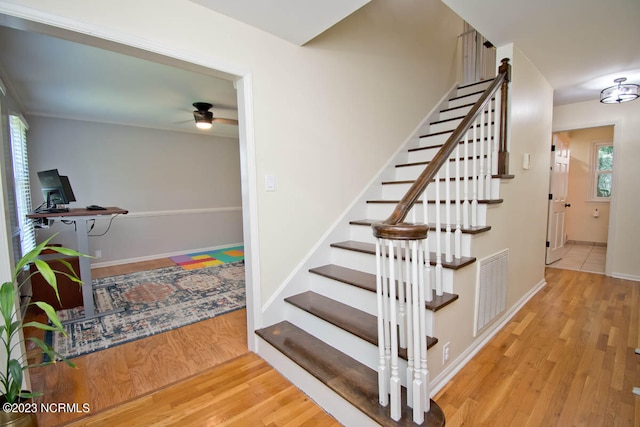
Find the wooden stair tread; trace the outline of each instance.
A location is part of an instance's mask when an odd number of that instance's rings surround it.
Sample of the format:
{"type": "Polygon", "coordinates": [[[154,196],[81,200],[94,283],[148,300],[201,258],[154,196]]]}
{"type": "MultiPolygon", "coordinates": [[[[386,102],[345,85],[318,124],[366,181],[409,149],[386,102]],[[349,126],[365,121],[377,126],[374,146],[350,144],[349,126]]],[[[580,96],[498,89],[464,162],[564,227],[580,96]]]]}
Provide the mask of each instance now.
{"type": "MultiPolygon", "coordinates": [[[[376,285],[376,275],[332,264],[317,267],[309,270],[312,273],[344,283],[375,293],[377,292],[376,285]]],[[[446,306],[452,302],[458,299],[459,295],[443,292],[442,296],[437,296],[434,289],[432,295],[432,300],[425,303],[426,308],[435,312],[446,306]]]]}
{"type": "MultiPolygon", "coordinates": [[[[350,333],[376,346],[378,345],[377,317],[352,307],[311,291],[307,291],[296,295],[285,298],[285,301],[350,333]]],[[[429,349],[438,342],[437,338],[427,336],[427,348],[429,349]]],[[[398,348],[398,356],[407,360],[407,349],[398,348]]]]}
{"type": "MultiPolygon", "coordinates": [[[[444,143],[440,144],[439,144],[417,147],[411,148],[406,151],[411,152],[416,152],[425,150],[436,149],[440,149],[443,145],[444,147],[444,143]]],[[[478,136],[475,140],[471,139],[468,142],[471,144],[481,141],[481,140],[478,136]]],[[[461,139],[457,144],[464,145],[465,140],[461,139]]],[[[489,140],[488,139],[488,136],[481,139],[485,141],[489,140]]],[[[490,138],[493,140],[493,137],[490,138]]]]}
{"type": "MultiPolygon", "coordinates": [[[[491,226],[471,226],[467,228],[461,228],[462,233],[467,234],[477,234],[485,232],[491,230],[491,226]]],[[[379,223],[384,221],[382,220],[363,219],[359,220],[350,221],[350,224],[355,225],[370,226],[374,223],[379,223]]],[[[429,230],[434,231],[436,230],[436,224],[429,224],[429,230]]],[[[445,230],[446,225],[444,223],[440,229],[445,230]]],[[[455,224],[451,224],[452,230],[455,230],[455,224]]]]}
{"type": "MultiPolygon", "coordinates": [[[[284,321],[262,329],[257,330],[256,334],[300,366],[332,390],[382,426],[415,426],[412,420],[411,409],[405,405],[407,395],[403,395],[402,419],[397,422],[392,420],[389,416],[389,406],[385,407],[380,406],[378,402],[378,396],[377,373],[373,370],[288,322],[284,321]]],[[[428,427],[445,425],[445,418],[441,409],[435,402],[431,400],[431,409],[425,416],[425,421],[422,426],[428,427]]]]}
{"type": "MultiPolygon", "coordinates": [[[[366,203],[375,204],[398,204],[400,200],[367,200],[366,203]]],[[[503,201],[503,199],[478,199],[476,203],[483,204],[501,204],[503,201]]],[[[428,204],[435,204],[435,200],[428,200],[428,204]]],[[[424,203],[420,200],[415,202],[416,205],[424,203]]],[[[445,203],[444,201],[440,201],[440,204],[444,205],[445,203]]],[[[455,204],[455,201],[451,201],[452,204],[455,204]]]]}
{"type": "MultiPolygon", "coordinates": [[[[375,244],[355,241],[345,241],[343,242],[333,243],[329,246],[363,253],[375,255],[375,244]]],[[[456,270],[473,263],[476,261],[476,257],[462,257],[459,259],[454,258],[452,262],[447,262],[443,256],[441,261],[444,268],[456,270]]],[[[430,262],[432,265],[436,265],[436,254],[432,252],[430,255],[430,262]]]]}
{"type": "MultiPolygon", "coordinates": [[[[395,165],[396,168],[400,168],[418,166],[426,166],[431,162],[429,161],[417,161],[419,162],[414,162],[398,164],[395,165]]],[[[465,157],[459,157],[460,162],[461,161],[470,160],[484,158],[486,160],[487,156],[485,153],[485,155],[481,157],[480,155],[472,156],[468,156],[465,160],[465,157]]],[[[449,162],[453,163],[457,160],[455,158],[451,158],[450,157],[449,162]]]]}

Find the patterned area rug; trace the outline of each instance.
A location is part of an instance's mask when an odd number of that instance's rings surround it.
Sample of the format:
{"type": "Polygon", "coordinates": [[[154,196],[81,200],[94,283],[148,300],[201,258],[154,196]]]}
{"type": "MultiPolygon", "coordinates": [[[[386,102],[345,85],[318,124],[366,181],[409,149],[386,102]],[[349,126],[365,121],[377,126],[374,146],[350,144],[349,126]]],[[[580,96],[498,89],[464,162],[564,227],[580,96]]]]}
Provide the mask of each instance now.
{"type": "Polygon", "coordinates": [[[223,249],[170,257],[171,260],[186,270],[190,270],[219,265],[226,263],[244,261],[244,253],[243,246],[238,246],[223,249]]]}
{"type": "MultiPolygon", "coordinates": [[[[93,352],[180,327],[245,307],[245,285],[244,266],[242,262],[202,268],[195,271],[185,270],[179,266],[175,266],[94,280],[94,286],[101,286],[94,291],[97,312],[123,307],[124,311],[84,321],[74,322],[64,326],[69,336],[65,337],[61,333],[48,334],[47,338],[57,352],[68,358],[93,352]]],[[[62,321],[79,317],[82,313],[82,307],[57,312],[62,321]]]]}

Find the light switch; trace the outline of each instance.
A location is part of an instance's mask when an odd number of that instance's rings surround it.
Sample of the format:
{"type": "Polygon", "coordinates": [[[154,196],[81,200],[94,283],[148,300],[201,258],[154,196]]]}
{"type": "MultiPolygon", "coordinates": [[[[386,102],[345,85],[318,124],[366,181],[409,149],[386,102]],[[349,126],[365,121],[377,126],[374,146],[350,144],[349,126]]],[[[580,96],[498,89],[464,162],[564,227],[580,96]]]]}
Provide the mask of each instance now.
{"type": "Polygon", "coordinates": [[[529,170],[531,166],[531,157],[530,153],[524,153],[523,156],[522,165],[522,169],[527,170],[529,170]]]}
{"type": "Polygon", "coordinates": [[[275,191],[275,176],[270,174],[266,174],[268,175],[265,175],[265,190],[271,192],[275,191]]]}

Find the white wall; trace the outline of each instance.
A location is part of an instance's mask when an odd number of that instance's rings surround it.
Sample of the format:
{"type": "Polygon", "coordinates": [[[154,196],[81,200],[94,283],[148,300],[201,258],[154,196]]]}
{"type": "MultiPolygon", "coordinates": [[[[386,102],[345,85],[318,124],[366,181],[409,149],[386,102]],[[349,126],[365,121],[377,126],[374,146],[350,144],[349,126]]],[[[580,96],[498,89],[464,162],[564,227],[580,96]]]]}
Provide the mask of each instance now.
{"type": "MultiPolygon", "coordinates": [[[[239,151],[236,139],[62,119],[38,117],[29,117],[28,146],[34,207],[43,201],[36,171],[58,168],[60,175],[68,175],[77,200],[69,207],[83,207],[90,204],[121,207],[130,211],[129,215],[117,217],[106,236],[90,238],[91,256],[99,249],[103,256],[93,262],[103,264],[135,259],[149,259],[162,255],[242,243],[242,224],[239,151]]],[[[60,231],[59,242],[75,247],[74,228],[57,222],[49,230],[37,232],[39,240],[60,231]]],[[[98,222],[92,234],[99,234],[107,229],[107,220],[98,222]]]]}
{"type": "Polygon", "coordinates": [[[640,281],[640,222],[638,222],[638,214],[640,203],[637,196],[640,192],[640,180],[638,176],[638,166],[640,159],[640,101],[616,105],[601,104],[596,100],[554,107],[553,122],[554,131],[560,131],[607,125],[614,125],[614,191],[611,203],[606,274],[640,281]]]}

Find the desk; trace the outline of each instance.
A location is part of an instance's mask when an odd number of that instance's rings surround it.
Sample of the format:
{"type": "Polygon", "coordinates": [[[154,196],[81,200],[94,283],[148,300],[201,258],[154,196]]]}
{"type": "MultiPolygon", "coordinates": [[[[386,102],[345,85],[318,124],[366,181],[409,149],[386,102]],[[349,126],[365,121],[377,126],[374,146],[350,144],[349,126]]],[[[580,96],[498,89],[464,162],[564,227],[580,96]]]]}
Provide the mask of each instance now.
{"type": "MultiPolygon", "coordinates": [[[[107,219],[115,215],[128,213],[128,211],[117,207],[108,207],[104,210],[89,210],[82,208],[73,208],[66,212],[47,213],[49,212],[38,213],[34,212],[27,215],[27,218],[36,219],[40,218],[66,220],[75,222],[76,226],[77,251],[83,254],[89,255],[89,248],[88,229],[87,222],[98,219],[107,219]]],[[[107,312],[96,313],[93,292],[90,257],[79,257],[80,277],[82,283],[84,311],[84,318],[70,320],[73,321],[86,320],[120,311],[123,309],[111,310],[107,312]]]]}

